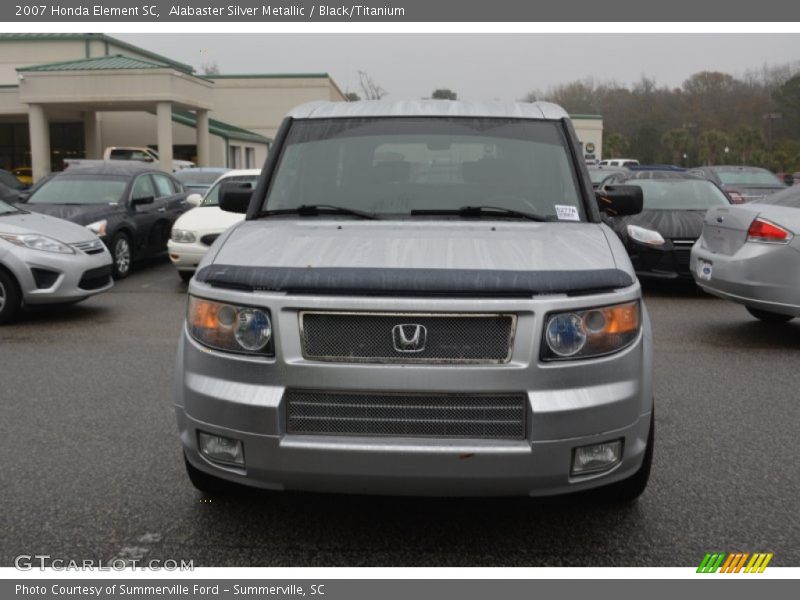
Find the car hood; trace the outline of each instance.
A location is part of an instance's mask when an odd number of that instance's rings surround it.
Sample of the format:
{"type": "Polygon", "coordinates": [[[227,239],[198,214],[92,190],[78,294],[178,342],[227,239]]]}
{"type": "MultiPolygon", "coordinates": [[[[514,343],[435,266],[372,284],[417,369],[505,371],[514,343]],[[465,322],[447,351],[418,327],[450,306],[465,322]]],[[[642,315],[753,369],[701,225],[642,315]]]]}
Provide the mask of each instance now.
{"type": "Polygon", "coordinates": [[[80,225],[86,225],[107,217],[119,211],[118,205],[114,205],[104,204],[100,205],[90,204],[36,204],[26,203],[20,207],[36,213],[44,214],[74,222],[80,225]]]}
{"type": "Polygon", "coordinates": [[[244,219],[244,215],[224,211],[215,206],[200,206],[192,209],[180,216],[174,223],[173,228],[190,231],[217,231],[221,232],[244,219]]]}
{"type": "Polygon", "coordinates": [[[95,235],[83,226],[60,219],[41,214],[31,213],[17,213],[0,216],[0,233],[21,234],[37,233],[42,234],[68,244],[83,242],[96,239],[95,235]]]}
{"type": "Polygon", "coordinates": [[[626,217],[618,217],[607,220],[612,227],[623,239],[627,238],[627,225],[634,225],[656,231],[666,239],[697,239],[701,234],[706,210],[646,210],[638,214],[626,217]]]}
{"type": "Polygon", "coordinates": [[[201,282],[230,287],[303,292],[317,291],[334,292],[418,293],[503,294],[551,293],[624,287],[634,283],[627,265],[618,268],[602,225],[589,223],[511,223],[504,221],[431,221],[415,220],[382,222],[327,219],[264,219],[244,222],[230,231],[201,264],[196,279],[201,282]]]}

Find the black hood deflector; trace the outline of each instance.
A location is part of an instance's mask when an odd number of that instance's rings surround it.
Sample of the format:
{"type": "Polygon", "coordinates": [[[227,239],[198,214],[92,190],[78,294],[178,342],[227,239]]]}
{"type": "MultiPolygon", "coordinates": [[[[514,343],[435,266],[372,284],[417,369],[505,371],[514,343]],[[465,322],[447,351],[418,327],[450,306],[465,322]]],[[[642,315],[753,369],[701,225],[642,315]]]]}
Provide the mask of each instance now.
{"type": "Polygon", "coordinates": [[[532,295],[562,293],[576,295],[628,287],[635,282],[627,272],[617,269],[554,271],[522,271],[467,269],[429,269],[335,268],[243,267],[231,265],[209,265],[199,270],[194,279],[215,287],[248,291],[269,291],[299,294],[408,296],[429,296],[433,295],[494,297],[528,297],[532,295]]]}

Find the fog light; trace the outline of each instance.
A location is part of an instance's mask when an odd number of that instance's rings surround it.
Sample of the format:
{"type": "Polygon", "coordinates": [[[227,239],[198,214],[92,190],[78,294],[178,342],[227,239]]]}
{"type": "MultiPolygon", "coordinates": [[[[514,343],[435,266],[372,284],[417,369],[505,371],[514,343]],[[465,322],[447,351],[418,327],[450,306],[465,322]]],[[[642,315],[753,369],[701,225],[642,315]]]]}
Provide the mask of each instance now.
{"type": "Polygon", "coordinates": [[[614,441],[578,447],[573,450],[573,455],[571,475],[584,475],[609,470],[621,461],[622,454],[623,440],[619,439],[614,441]]]}
{"type": "Polygon", "coordinates": [[[241,441],[221,436],[214,435],[202,432],[198,432],[198,440],[199,448],[202,454],[209,459],[216,462],[231,464],[244,466],[243,446],[241,441]]]}

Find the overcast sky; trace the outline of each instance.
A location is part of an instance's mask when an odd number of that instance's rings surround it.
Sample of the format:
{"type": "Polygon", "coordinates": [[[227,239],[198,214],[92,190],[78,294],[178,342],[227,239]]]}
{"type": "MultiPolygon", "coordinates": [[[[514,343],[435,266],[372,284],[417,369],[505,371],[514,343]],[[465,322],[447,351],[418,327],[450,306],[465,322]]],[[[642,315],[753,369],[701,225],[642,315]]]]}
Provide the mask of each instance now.
{"type": "Polygon", "coordinates": [[[659,85],[679,86],[689,75],[701,70],[719,70],[736,75],[768,65],[775,66],[800,60],[800,34],[383,34],[379,35],[335,34],[110,34],[132,43],[200,69],[203,64],[217,63],[222,73],[328,72],[344,91],[360,92],[357,71],[364,70],[394,98],[427,98],[435,88],[444,87],[456,91],[460,98],[474,100],[518,100],[534,89],[545,90],[555,85],[589,77],[629,84],[637,80],[644,74],[655,78],[659,85]]]}

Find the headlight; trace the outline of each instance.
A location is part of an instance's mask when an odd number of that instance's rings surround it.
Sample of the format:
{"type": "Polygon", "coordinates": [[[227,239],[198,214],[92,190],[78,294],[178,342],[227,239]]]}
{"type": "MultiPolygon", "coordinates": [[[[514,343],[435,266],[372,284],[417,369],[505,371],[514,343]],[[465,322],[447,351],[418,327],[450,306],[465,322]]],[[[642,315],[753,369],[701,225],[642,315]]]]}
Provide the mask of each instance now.
{"type": "Polygon", "coordinates": [[[629,237],[641,243],[656,246],[664,245],[665,241],[663,237],[659,232],[634,225],[628,225],[627,230],[629,237]]]}
{"type": "Polygon", "coordinates": [[[75,252],[72,248],[52,238],[37,234],[24,234],[20,235],[2,234],[0,237],[13,244],[31,249],[64,254],[74,254],[75,252]]]}
{"type": "Polygon", "coordinates": [[[187,323],[192,337],[199,342],[214,349],[239,353],[263,355],[275,355],[270,316],[268,310],[216,302],[189,296],[187,323]]]}
{"type": "Polygon", "coordinates": [[[107,220],[103,219],[105,220],[100,220],[87,225],[85,226],[99,237],[102,237],[106,235],[107,225],[107,220]]]}
{"type": "Polygon", "coordinates": [[[546,319],[541,355],[543,360],[559,360],[595,357],[613,353],[630,345],[637,337],[640,327],[640,301],[635,301],[618,305],[551,314],[546,319]]]}
{"type": "Polygon", "coordinates": [[[196,240],[196,235],[194,232],[183,230],[173,229],[171,234],[171,238],[173,242],[180,243],[194,243],[196,240]]]}

